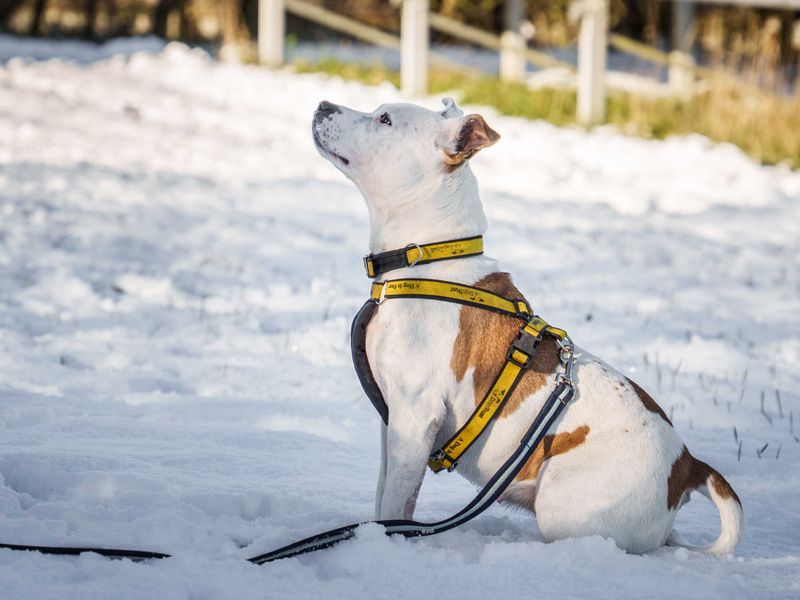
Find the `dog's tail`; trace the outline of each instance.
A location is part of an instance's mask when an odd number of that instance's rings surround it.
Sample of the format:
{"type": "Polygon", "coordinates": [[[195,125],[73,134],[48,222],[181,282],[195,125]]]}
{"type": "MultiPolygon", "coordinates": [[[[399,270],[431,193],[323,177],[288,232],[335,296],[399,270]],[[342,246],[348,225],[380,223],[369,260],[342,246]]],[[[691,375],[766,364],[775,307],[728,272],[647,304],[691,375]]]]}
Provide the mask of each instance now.
{"type": "Polygon", "coordinates": [[[690,467],[692,475],[688,479],[693,483],[688,485],[685,492],[697,490],[712,501],[718,509],[720,517],[721,532],[716,541],[706,546],[695,546],[684,544],[674,530],[667,541],[667,545],[680,546],[710,554],[722,555],[732,553],[741,537],[743,526],[743,514],[741,502],[733,489],[721,474],[705,463],[691,457],[692,462],[690,467]]]}

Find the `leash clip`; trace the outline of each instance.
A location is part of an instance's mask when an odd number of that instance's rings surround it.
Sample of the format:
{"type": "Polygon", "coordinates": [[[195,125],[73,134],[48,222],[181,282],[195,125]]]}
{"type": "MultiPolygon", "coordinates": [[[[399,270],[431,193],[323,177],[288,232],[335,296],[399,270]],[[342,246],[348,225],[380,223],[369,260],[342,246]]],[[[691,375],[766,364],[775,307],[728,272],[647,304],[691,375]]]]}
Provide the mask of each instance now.
{"type": "Polygon", "coordinates": [[[573,378],[574,354],[574,345],[571,339],[567,336],[564,340],[557,340],[561,349],[560,356],[560,360],[564,367],[564,372],[556,374],[556,383],[568,386],[571,390],[575,390],[575,384],[573,378]]]}
{"type": "Polygon", "coordinates": [[[556,384],[563,384],[572,389],[576,386],[574,385],[574,381],[570,378],[564,373],[558,373],[556,376],[556,384]]]}

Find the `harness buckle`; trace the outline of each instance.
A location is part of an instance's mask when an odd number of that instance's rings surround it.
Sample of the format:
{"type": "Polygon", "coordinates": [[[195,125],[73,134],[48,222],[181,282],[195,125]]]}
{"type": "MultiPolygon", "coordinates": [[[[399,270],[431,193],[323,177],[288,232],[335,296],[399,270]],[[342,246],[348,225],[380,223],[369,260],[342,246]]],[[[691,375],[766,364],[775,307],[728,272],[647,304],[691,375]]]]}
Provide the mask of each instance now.
{"type": "Polygon", "coordinates": [[[371,278],[375,278],[376,276],[373,259],[373,255],[370,254],[363,257],[363,264],[368,277],[371,278]]]}
{"type": "Polygon", "coordinates": [[[513,340],[509,349],[507,359],[524,368],[527,367],[529,360],[536,352],[538,345],[542,338],[542,334],[535,336],[522,329],[514,340],[513,340]],[[513,356],[515,351],[519,351],[528,357],[524,364],[520,364],[513,356]]]}
{"type": "Polygon", "coordinates": [[[444,470],[451,472],[455,470],[457,466],[457,461],[452,460],[442,449],[440,449],[434,452],[429,456],[428,465],[435,473],[444,470]],[[449,463],[449,467],[445,465],[445,461],[449,463]]]}
{"type": "Polygon", "coordinates": [[[516,365],[521,369],[527,369],[531,361],[532,355],[528,354],[528,353],[516,348],[512,345],[507,354],[506,360],[516,365]],[[520,360],[519,357],[520,355],[524,357],[524,361],[520,360]]]}

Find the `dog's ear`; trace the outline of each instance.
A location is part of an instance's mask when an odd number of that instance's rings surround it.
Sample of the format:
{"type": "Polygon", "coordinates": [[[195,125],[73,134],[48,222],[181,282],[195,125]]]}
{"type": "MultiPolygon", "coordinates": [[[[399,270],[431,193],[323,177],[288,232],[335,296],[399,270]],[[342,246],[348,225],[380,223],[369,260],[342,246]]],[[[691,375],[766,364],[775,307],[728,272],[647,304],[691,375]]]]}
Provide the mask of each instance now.
{"type": "Polygon", "coordinates": [[[477,114],[470,114],[445,128],[437,140],[437,146],[444,151],[445,163],[452,166],[459,165],[468,159],[481,149],[492,145],[500,139],[500,135],[490,128],[482,116],[477,114]]]}
{"type": "Polygon", "coordinates": [[[449,97],[444,97],[446,98],[442,98],[442,104],[446,107],[440,113],[445,119],[462,117],[464,113],[456,104],[453,98],[449,97]]]}

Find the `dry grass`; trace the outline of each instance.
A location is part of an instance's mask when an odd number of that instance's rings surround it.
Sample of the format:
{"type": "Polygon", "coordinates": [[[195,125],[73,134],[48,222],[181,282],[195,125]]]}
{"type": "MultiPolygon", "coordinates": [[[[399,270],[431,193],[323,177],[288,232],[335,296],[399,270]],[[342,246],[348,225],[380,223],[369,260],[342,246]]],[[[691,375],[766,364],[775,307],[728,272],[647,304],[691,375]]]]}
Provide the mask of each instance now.
{"type": "MultiPolygon", "coordinates": [[[[625,133],[647,138],[663,139],[669,135],[699,133],[715,141],[733,143],[756,160],[766,164],[784,164],[800,170],[800,96],[779,97],[733,81],[721,74],[704,82],[702,91],[689,100],[674,98],[655,99],[619,93],[609,96],[606,122],[616,126],[625,133]]],[[[477,77],[449,72],[433,71],[430,78],[431,94],[457,90],[462,102],[494,106],[501,114],[546,120],[558,125],[575,125],[576,96],[574,90],[547,88],[532,90],[521,84],[503,83],[492,77],[477,77]]],[[[320,71],[370,84],[388,81],[398,87],[399,74],[380,65],[362,66],[326,59],[318,64],[298,63],[294,66],[299,72],[320,71]]]]}

